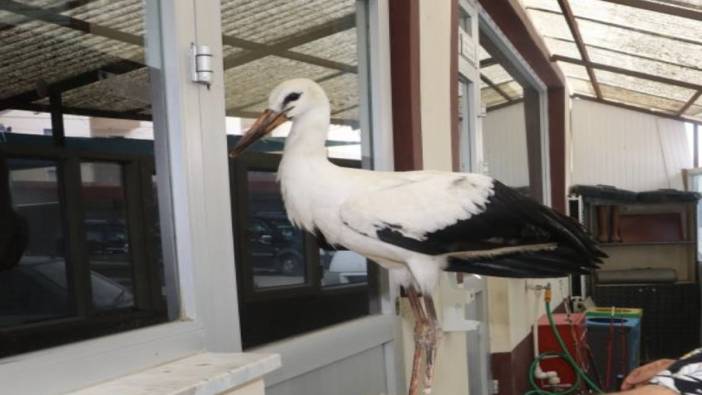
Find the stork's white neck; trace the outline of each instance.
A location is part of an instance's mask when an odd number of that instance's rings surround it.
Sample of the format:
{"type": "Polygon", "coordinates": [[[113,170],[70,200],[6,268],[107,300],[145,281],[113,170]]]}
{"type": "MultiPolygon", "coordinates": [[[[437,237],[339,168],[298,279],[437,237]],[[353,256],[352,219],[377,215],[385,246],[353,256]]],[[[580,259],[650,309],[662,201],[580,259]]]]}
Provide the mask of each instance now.
{"type": "Polygon", "coordinates": [[[325,143],[330,125],[329,104],[313,109],[294,117],[290,135],[287,137],[285,145],[284,156],[291,157],[293,156],[308,159],[317,159],[326,158],[327,153],[325,143]]]}

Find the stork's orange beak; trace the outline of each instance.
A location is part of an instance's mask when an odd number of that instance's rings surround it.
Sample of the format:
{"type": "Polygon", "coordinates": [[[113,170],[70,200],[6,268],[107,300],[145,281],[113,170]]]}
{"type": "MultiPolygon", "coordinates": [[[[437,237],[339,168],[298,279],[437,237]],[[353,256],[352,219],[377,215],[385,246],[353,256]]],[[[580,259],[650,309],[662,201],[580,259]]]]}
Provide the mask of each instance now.
{"type": "Polygon", "coordinates": [[[277,112],[267,109],[259,116],[250,128],[242,137],[234,148],[230,151],[229,156],[234,158],[240,155],[246,148],[267,134],[271,132],[277,127],[288,120],[288,119],[284,112],[277,112]]]}

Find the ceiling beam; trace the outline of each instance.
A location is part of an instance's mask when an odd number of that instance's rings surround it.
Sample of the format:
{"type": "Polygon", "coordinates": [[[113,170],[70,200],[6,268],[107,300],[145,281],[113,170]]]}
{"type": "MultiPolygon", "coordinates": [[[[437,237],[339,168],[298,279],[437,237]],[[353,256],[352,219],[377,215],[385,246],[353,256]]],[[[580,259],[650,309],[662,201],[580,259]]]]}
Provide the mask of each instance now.
{"type": "MultiPolygon", "coordinates": [[[[100,110],[61,106],[63,114],[67,114],[92,117],[111,118],[133,120],[152,121],[151,115],[139,113],[144,109],[140,108],[122,112],[105,110],[100,110]]],[[[29,103],[16,103],[6,109],[22,110],[36,112],[44,112],[49,113],[51,109],[49,105],[29,103]]]]}
{"type": "Polygon", "coordinates": [[[702,90],[698,90],[685,104],[679,111],[678,110],[677,116],[682,116],[697,100],[702,94],[702,90]]]}
{"type": "Polygon", "coordinates": [[[601,0],[616,4],[623,5],[635,8],[647,10],[670,15],[687,18],[699,21],[702,21],[702,12],[688,8],[680,7],[679,6],[643,0],[601,0]]]}
{"type": "Polygon", "coordinates": [[[643,79],[694,90],[702,90],[702,85],[685,81],[678,80],[628,69],[592,62],[585,62],[582,60],[559,55],[553,55],[551,58],[552,61],[560,61],[568,63],[576,64],[596,69],[643,79]]]}
{"type": "Polygon", "coordinates": [[[501,96],[509,102],[512,102],[514,99],[511,97],[505,92],[501,88],[485,75],[481,74],[480,76],[481,80],[485,82],[489,87],[493,89],[501,96]]]}
{"type": "Polygon", "coordinates": [[[592,101],[617,107],[646,114],[664,118],[671,119],[683,122],[688,122],[698,124],[702,124],[702,121],[668,113],[655,111],[641,107],[604,99],[600,99],[591,96],[580,94],[573,94],[572,98],[592,101]]]}
{"type": "Polygon", "coordinates": [[[594,71],[590,65],[590,59],[573,13],[567,0],[558,0],[559,5],[566,20],[567,24],[574,39],[581,57],[584,60],[586,69],[597,98],[602,99],[602,94],[594,71]]]}

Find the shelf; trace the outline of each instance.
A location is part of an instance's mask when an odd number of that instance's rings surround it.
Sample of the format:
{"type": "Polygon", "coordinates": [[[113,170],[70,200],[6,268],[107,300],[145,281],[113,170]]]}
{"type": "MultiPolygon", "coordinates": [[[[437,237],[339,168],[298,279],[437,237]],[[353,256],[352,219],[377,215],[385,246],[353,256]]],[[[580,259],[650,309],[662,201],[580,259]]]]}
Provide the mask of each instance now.
{"type": "Polygon", "coordinates": [[[605,247],[610,247],[623,246],[621,247],[630,246],[647,246],[670,245],[693,245],[697,243],[694,241],[663,241],[661,242],[626,242],[616,243],[612,242],[604,243],[599,243],[600,246],[605,247]]]}

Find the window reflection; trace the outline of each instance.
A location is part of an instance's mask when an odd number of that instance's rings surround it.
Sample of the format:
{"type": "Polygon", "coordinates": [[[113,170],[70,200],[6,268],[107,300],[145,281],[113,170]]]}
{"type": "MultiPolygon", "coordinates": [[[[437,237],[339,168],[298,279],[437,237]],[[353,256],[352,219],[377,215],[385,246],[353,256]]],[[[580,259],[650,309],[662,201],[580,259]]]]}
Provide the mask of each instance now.
{"type": "Polygon", "coordinates": [[[91,276],[93,306],[97,309],[113,309],[133,306],[133,281],[126,213],[126,203],[121,164],[112,163],[96,163],[81,163],[82,201],[85,211],[85,230],[91,276]]]}
{"type": "Polygon", "coordinates": [[[253,270],[254,284],[255,288],[263,288],[304,284],[306,280],[304,245],[304,233],[296,228],[288,221],[287,216],[276,179],[275,173],[270,172],[250,171],[248,175],[249,195],[249,204],[247,236],[249,255],[253,270]]]}
{"type": "Polygon", "coordinates": [[[345,250],[339,251],[330,251],[321,249],[320,252],[320,259],[322,267],[322,286],[327,287],[341,285],[363,284],[367,283],[368,274],[367,271],[367,261],[364,257],[354,252],[345,250]]]}
{"type": "Polygon", "coordinates": [[[0,158],[0,210],[2,217],[0,223],[0,315],[0,327],[12,326],[40,321],[68,315],[71,306],[69,296],[70,292],[65,259],[63,255],[63,235],[61,217],[61,210],[57,182],[57,163],[50,161],[0,158]]]}

